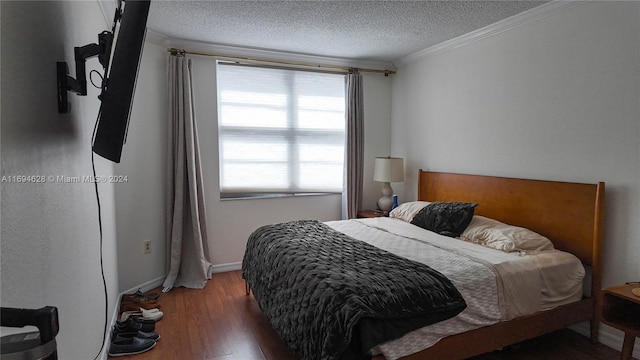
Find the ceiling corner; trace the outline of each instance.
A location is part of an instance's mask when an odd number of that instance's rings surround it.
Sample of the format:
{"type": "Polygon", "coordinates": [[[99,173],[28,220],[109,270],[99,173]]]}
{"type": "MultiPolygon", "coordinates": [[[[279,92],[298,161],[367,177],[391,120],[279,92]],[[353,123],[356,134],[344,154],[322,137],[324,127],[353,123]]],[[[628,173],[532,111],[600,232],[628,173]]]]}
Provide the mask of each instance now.
{"type": "Polygon", "coordinates": [[[536,7],[528,10],[484,27],[455,38],[451,39],[398,59],[393,60],[393,64],[398,67],[410,64],[428,56],[452,50],[489,37],[508,31],[526,24],[533,21],[587,4],[589,1],[551,1],[536,7]]]}

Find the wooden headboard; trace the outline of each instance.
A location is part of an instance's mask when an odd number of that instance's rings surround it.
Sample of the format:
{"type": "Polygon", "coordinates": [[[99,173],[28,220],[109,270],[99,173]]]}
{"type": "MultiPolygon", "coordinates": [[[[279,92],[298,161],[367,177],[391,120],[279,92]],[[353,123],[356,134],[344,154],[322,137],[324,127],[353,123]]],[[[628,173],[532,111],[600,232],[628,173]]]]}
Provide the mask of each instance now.
{"type": "Polygon", "coordinates": [[[549,238],[556,248],[576,255],[584,264],[592,267],[595,289],[600,289],[601,266],[600,262],[601,246],[604,234],[605,194],[605,183],[589,184],[535,180],[459,174],[430,172],[419,170],[418,200],[427,201],[458,201],[479,203],[474,214],[495,219],[506,223],[531,229],[549,238]]]}

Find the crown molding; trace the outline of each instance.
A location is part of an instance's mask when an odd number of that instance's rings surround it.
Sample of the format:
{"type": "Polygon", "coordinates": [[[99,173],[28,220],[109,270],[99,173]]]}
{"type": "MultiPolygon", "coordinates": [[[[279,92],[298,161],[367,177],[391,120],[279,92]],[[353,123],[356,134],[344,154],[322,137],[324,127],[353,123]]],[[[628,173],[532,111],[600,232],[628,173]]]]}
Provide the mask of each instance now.
{"type": "Polygon", "coordinates": [[[145,36],[145,42],[149,42],[159,46],[165,47],[169,48],[172,47],[170,43],[170,39],[164,35],[160,33],[154,31],[147,28],[147,30],[145,36]]]}
{"type": "Polygon", "coordinates": [[[578,1],[552,1],[487,26],[444,42],[429,47],[425,49],[406,56],[393,61],[394,66],[404,66],[421,60],[428,56],[438,54],[452,50],[516,28],[531,22],[590,3],[590,1],[576,0],[578,1]]]}
{"type": "Polygon", "coordinates": [[[328,66],[339,66],[359,68],[366,68],[384,70],[396,70],[391,62],[385,62],[366,60],[331,57],[263,49],[235,46],[215,44],[205,42],[183,39],[172,38],[153,30],[147,29],[146,41],[169,48],[175,48],[182,49],[186,51],[197,52],[222,54],[252,58],[270,59],[276,61],[284,61],[317,64],[328,66]]]}

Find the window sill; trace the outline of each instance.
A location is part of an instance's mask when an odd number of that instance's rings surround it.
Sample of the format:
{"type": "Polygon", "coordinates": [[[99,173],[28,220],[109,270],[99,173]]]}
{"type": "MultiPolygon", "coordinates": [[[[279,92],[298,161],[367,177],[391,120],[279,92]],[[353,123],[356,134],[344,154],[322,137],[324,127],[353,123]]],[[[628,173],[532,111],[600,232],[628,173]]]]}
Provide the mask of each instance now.
{"type": "Polygon", "coordinates": [[[285,198],[296,197],[317,196],[336,195],[340,195],[340,193],[277,193],[263,194],[258,193],[254,194],[229,194],[224,197],[221,193],[220,200],[222,201],[245,200],[264,199],[285,198]]]}

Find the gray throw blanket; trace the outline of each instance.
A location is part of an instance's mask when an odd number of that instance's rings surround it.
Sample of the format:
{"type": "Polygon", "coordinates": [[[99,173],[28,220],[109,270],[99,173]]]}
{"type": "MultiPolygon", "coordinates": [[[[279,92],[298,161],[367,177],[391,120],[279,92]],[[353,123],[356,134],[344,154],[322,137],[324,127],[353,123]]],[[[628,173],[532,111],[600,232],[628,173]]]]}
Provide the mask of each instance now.
{"type": "Polygon", "coordinates": [[[316,220],[304,220],[261,227],[250,236],[242,265],[242,274],[252,290],[256,300],[276,331],[292,350],[303,359],[367,359],[369,350],[377,344],[400,337],[407,332],[455,316],[467,306],[458,291],[446,277],[427,266],[395,255],[345,235],[316,220]]]}

